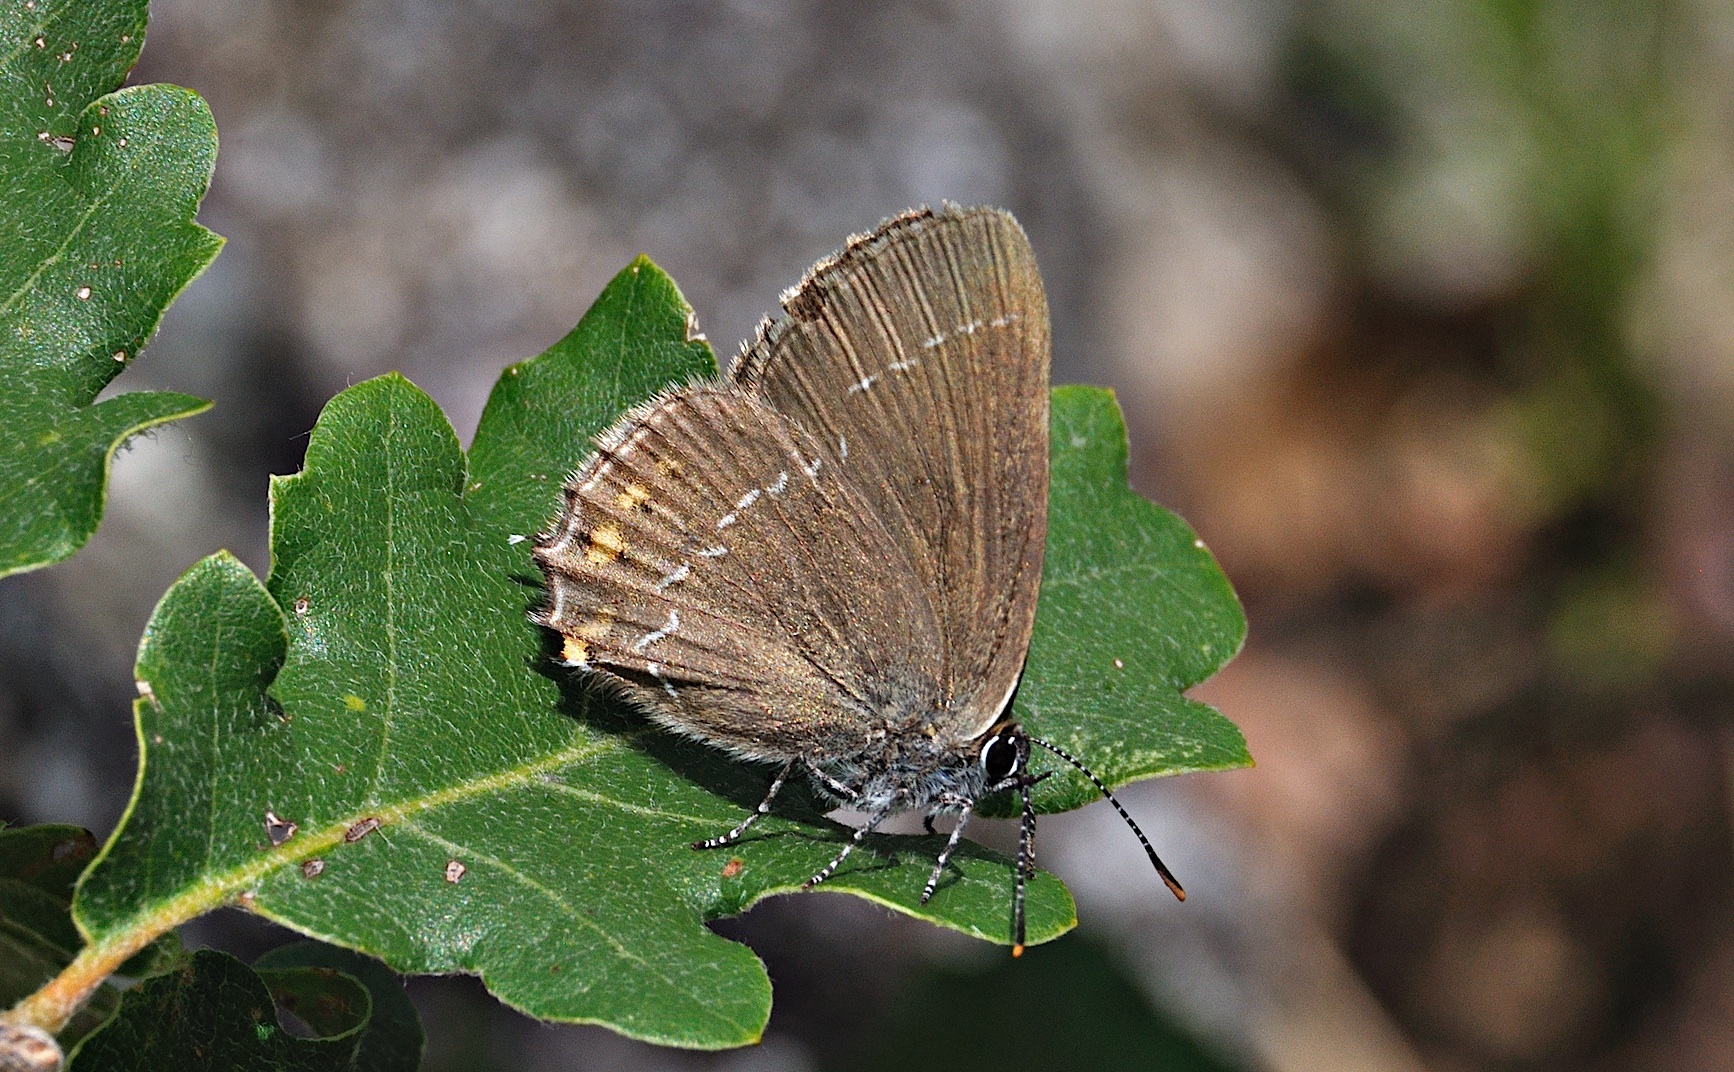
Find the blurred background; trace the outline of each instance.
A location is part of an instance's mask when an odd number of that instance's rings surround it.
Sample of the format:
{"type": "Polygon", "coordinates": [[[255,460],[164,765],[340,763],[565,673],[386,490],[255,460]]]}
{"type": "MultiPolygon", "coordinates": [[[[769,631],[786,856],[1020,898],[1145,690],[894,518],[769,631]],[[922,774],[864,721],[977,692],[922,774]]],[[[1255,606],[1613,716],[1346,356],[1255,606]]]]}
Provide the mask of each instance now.
{"type": "MultiPolygon", "coordinates": [[[[1198,692],[1246,730],[1257,769],[1141,784],[1123,794],[1192,895],[1172,904],[1119,820],[1103,806],[1042,820],[1042,858],[1079,896],[1080,931],[1019,961],[845,896],[784,897],[718,927],[764,955],[778,990],[766,1044],[721,1056],[657,1051],[596,1029],[539,1025],[500,1008],[471,979],[412,980],[430,1032],[429,1069],[1166,1068],[1449,1072],[1734,1069],[1734,9],[1712,0],[1089,0],[585,4],[531,0],[159,0],[136,81],[174,81],[207,97],[222,135],[217,174],[200,216],[229,246],[171,309],[159,338],[117,388],[172,388],[216,399],[215,410],[137,441],[117,460],[108,519],[74,561],[0,584],[0,818],[113,828],[133,780],[130,660],[151,606],[182,569],[221,546],[266,572],[266,474],[295,471],[321,404],[349,383],[399,368],[440,401],[466,443],[498,370],[555,342],[631,255],[646,251],[676,277],[724,357],[812,261],[905,206],[945,198],[1010,207],[1033,236],[1054,308],[1055,380],[1113,384],[1131,425],[1133,483],[1195,525],[1236,583],[1252,622],[1245,654],[1198,692]]],[[[256,952],[286,935],[231,913],[199,924],[188,938],[256,952]]]]}

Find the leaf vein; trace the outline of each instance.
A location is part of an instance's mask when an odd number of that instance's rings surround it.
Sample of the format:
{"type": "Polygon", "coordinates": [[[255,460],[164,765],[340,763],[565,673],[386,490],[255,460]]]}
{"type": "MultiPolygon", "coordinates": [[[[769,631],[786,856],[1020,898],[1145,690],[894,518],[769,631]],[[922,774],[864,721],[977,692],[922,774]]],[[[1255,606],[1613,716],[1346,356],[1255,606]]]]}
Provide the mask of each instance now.
{"type": "Polygon", "coordinates": [[[67,250],[105,206],[126,184],[126,180],[146,163],[153,160],[155,154],[145,151],[133,156],[107,188],[98,195],[88,195],[67,183],[73,195],[85,197],[88,202],[87,207],[68,230],[64,240],[38,266],[0,306],[0,314],[11,313],[19,299],[35,290],[35,284],[48,269],[62,261],[67,250]]]}
{"type": "Polygon", "coordinates": [[[655,963],[630,949],[550,886],[523,871],[516,865],[491,854],[448,839],[432,832],[412,821],[401,824],[401,830],[421,837],[453,854],[489,864],[519,883],[541,895],[564,917],[593,932],[614,950],[616,956],[640,967],[661,981],[672,992],[684,995],[698,1011],[736,1031],[750,1030],[747,1026],[717,1012],[707,1004],[704,996],[696,990],[679,982],[657,967],[655,963]]]}

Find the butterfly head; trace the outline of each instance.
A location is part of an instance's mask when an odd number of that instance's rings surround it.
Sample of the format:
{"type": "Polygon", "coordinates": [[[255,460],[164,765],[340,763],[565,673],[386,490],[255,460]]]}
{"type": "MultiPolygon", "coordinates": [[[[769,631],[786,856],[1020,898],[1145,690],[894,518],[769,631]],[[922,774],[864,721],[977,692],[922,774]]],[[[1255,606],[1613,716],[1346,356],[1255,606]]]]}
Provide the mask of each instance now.
{"type": "Polygon", "coordinates": [[[1028,778],[1025,774],[1029,764],[1030,739],[1016,723],[1006,722],[995,726],[980,738],[976,750],[976,763],[979,769],[982,795],[1017,787],[1028,778]]]}

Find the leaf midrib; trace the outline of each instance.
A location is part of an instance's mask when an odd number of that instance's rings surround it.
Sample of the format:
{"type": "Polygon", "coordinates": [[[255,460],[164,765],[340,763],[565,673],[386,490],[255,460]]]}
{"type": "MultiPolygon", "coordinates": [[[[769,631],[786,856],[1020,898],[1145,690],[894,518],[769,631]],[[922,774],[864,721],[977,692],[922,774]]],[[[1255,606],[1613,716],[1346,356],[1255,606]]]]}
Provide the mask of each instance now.
{"type": "MultiPolygon", "coordinates": [[[[655,731],[646,729],[619,734],[597,741],[584,741],[542,756],[538,759],[387,806],[371,805],[364,811],[329,822],[318,830],[298,832],[295,838],[227,870],[213,873],[171,895],[142,903],[136,912],[110,927],[85,932],[93,943],[110,941],[143,927],[161,932],[223,904],[282,868],[299,864],[343,843],[346,832],[359,820],[376,817],[387,828],[426,813],[484,795],[537,784],[547,785],[542,776],[556,769],[584,764],[624,750],[633,740],[655,731]]],[[[641,807],[599,793],[589,799],[626,811],[636,811],[641,807]]],[[[708,817],[662,812],[664,816],[701,824],[708,817]]]]}

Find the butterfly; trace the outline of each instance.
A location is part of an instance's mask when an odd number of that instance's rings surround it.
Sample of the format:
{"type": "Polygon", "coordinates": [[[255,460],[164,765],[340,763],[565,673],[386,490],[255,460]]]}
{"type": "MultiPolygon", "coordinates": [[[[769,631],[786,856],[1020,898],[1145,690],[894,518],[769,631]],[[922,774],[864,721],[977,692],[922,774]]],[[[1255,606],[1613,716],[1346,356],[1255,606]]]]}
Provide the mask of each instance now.
{"type": "MultiPolygon", "coordinates": [[[[733,844],[767,813],[788,779],[799,776],[866,819],[803,889],[824,882],[886,817],[906,809],[957,820],[920,896],[931,899],[977,805],[992,793],[1017,790],[1023,806],[1013,905],[1014,956],[1024,949],[1024,889],[1034,867],[1033,743],[1070,762],[1113,798],[1078,759],[1025,731],[1009,714],[1033,631],[1047,529],[1050,333],[1045,293],[1028,237],[1007,211],[946,205],[895,216],[812,268],[723,378],[690,383],[640,404],[597,438],[595,451],[565,484],[563,507],[534,545],[548,597],[531,618],[562,636],[561,661],[605,681],[661,726],[747,760],[779,765],[764,800],[733,829],[693,845],[702,850],[733,844]]],[[[1114,801],[1172,890],[1184,894],[1124,808],[1114,801]]]]}

